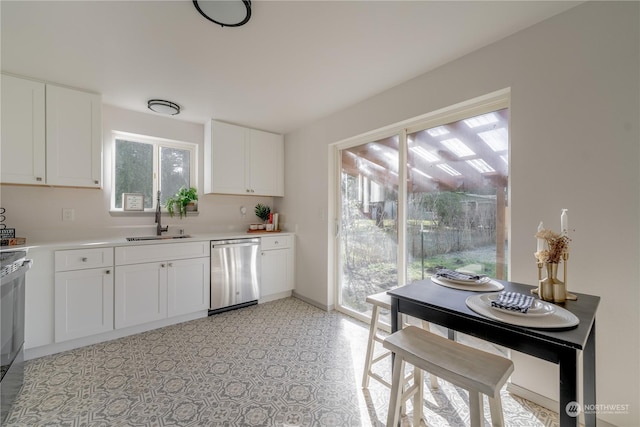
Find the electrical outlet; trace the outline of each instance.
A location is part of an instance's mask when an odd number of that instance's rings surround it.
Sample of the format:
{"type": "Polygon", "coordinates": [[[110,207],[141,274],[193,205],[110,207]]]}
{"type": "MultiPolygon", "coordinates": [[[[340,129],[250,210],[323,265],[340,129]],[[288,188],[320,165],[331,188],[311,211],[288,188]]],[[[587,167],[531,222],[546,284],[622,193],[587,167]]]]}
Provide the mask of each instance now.
{"type": "Polygon", "coordinates": [[[63,208],[62,211],[62,220],[65,221],[74,221],[75,219],[75,213],[74,209],[68,208],[63,208]]]}

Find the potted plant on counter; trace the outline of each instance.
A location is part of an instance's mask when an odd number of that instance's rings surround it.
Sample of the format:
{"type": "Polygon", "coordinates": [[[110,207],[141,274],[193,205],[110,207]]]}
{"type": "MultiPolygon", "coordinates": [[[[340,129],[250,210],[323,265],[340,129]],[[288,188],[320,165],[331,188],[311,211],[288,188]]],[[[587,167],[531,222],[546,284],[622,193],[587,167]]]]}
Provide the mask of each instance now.
{"type": "Polygon", "coordinates": [[[255,206],[255,215],[259,218],[265,223],[269,220],[270,211],[270,207],[259,203],[255,206]]]}
{"type": "Polygon", "coordinates": [[[187,188],[182,186],[179,191],[173,196],[168,198],[165,202],[165,207],[172,218],[177,210],[181,219],[186,216],[188,211],[196,211],[196,202],[198,199],[197,190],[193,187],[187,188]]]}

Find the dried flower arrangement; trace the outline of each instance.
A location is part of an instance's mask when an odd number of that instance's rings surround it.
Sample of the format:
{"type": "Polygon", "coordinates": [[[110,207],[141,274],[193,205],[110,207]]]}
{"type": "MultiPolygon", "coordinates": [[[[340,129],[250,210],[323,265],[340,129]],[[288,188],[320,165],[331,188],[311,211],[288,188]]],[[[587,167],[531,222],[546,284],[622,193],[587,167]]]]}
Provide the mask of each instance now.
{"type": "Polygon", "coordinates": [[[552,263],[557,264],[563,259],[563,255],[569,253],[569,242],[572,240],[565,234],[559,234],[547,229],[542,229],[536,233],[536,238],[542,239],[546,242],[547,248],[535,253],[538,262],[545,263],[552,263]]]}

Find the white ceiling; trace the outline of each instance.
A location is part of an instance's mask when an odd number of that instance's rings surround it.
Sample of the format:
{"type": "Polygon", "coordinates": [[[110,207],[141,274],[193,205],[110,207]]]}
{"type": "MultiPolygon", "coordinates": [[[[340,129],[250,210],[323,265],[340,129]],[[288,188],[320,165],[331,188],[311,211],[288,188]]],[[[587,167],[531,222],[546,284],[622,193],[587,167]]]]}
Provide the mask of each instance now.
{"type": "Polygon", "coordinates": [[[356,103],[579,4],[574,1],[468,1],[252,1],[252,20],[241,28],[222,28],[204,19],[189,1],[3,1],[1,5],[1,67],[3,71],[102,93],[104,103],[131,110],[147,112],[146,101],[152,98],[166,99],[180,104],[183,112],[174,119],[202,123],[211,118],[271,131],[285,133],[356,103]]]}

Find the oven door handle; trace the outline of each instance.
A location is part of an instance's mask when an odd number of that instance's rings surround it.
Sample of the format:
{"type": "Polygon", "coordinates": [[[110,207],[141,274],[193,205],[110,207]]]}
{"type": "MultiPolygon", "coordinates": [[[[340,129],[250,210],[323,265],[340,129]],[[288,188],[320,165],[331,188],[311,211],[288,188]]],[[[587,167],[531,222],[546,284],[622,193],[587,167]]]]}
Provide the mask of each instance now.
{"type": "Polygon", "coordinates": [[[28,259],[23,262],[22,266],[17,269],[11,273],[1,278],[1,286],[11,283],[14,279],[19,277],[25,274],[31,267],[34,260],[28,259]]]}

